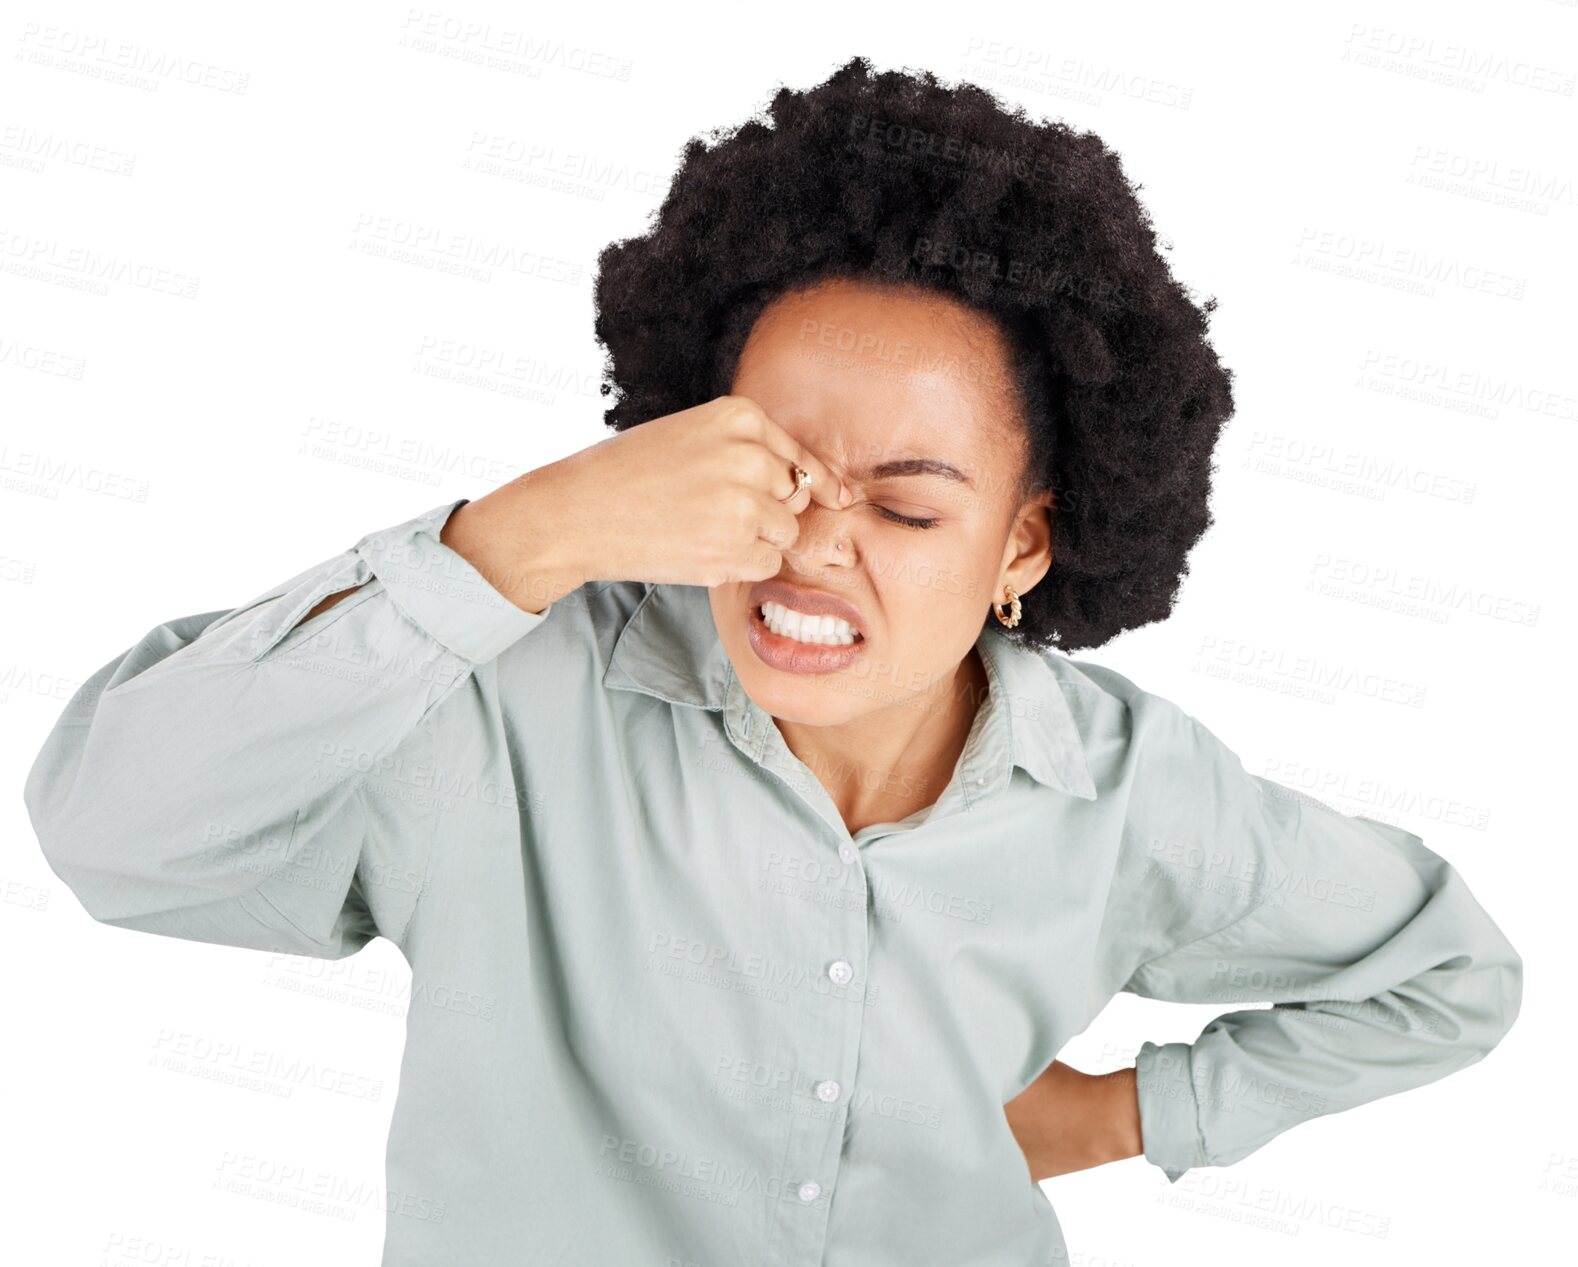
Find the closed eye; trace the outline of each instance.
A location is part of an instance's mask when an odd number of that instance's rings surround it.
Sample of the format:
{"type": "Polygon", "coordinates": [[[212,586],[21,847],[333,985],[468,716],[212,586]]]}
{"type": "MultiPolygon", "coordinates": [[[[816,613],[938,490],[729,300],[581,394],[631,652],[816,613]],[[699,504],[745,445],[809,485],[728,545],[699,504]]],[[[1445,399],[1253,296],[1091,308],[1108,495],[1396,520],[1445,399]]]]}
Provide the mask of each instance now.
{"type": "Polygon", "coordinates": [[[927,529],[932,527],[939,521],[935,518],[916,518],[903,515],[881,506],[876,506],[877,511],[888,519],[914,528],[927,529]]]}

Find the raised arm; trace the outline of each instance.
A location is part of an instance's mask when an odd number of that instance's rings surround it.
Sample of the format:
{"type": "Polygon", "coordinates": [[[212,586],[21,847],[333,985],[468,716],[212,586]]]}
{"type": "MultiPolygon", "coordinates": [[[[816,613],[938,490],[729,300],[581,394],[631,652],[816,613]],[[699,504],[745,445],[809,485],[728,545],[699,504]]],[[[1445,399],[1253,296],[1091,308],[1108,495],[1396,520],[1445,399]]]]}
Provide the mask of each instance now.
{"type": "MultiPolygon", "coordinates": [[[[329,958],[348,956],[380,932],[397,940],[413,906],[427,837],[368,799],[369,776],[399,777],[421,747],[423,721],[482,664],[543,623],[554,592],[539,591],[541,611],[526,611],[499,592],[468,559],[440,539],[464,498],[374,534],[235,609],[170,620],[93,674],[69,702],[30,769],[23,796],[48,864],[98,921],[169,936],[329,958]]],[[[524,593],[529,565],[512,578],[524,593]]]]}
{"type": "Polygon", "coordinates": [[[474,502],[463,498],[364,539],[232,611],[183,617],[161,625],[92,676],[68,704],[28,774],[24,797],[47,860],[96,920],[168,935],[339,959],[381,932],[398,941],[414,905],[408,877],[425,859],[420,830],[370,800],[368,778],[421,751],[424,720],[482,664],[542,624],[552,604],[591,579],[715,585],[776,575],[807,504],[846,505],[838,476],[746,397],[724,396],[646,423],[517,478],[474,502]],[[795,466],[815,478],[797,488],[795,466]],[[393,868],[400,885],[379,882],[393,868]]]}

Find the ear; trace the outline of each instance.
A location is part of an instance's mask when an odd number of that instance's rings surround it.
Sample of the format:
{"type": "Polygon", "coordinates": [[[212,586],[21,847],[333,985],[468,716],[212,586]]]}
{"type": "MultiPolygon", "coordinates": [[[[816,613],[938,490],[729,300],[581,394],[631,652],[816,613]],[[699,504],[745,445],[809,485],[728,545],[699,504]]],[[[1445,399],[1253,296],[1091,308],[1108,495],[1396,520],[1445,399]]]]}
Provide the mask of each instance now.
{"type": "Polygon", "coordinates": [[[1021,596],[1030,591],[1044,576],[1050,568],[1052,560],[1052,527],[1050,511],[1056,503],[1052,490],[1040,490],[1026,500],[1017,513],[1005,546],[998,592],[1005,583],[1021,596]]]}

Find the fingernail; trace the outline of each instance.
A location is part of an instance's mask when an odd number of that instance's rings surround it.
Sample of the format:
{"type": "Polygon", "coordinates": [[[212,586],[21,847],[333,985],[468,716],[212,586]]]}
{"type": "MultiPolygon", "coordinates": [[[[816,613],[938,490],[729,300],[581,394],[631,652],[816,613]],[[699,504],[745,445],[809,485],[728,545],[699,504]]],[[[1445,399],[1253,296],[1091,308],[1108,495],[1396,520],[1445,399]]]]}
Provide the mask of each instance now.
{"type": "Polygon", "coordinates": [[[842,506],[846,506],[850,504],[853,498],[853,494],[846,484],[840,483],[840,502],[842,506]]]}

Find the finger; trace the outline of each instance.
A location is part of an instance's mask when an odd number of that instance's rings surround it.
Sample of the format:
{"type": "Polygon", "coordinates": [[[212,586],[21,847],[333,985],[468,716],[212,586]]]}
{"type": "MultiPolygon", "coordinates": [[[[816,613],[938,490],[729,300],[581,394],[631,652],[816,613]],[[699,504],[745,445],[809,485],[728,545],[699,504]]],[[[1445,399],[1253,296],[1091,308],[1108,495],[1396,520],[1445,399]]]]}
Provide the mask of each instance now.
{"type": "MultiPolygon", "coordinates": [[[[762,443],[785,460],[785,470],[789,480],[794,479],[789,463],[797,464],[811,476],[811,483],[805,488],[811,499],[831,509],[842,509],[853,500],[852,494],[845,490],[839,477],[829,466],[764,413],[762,443]]],[[[793,499],[785,495],[784,504],[793,504],[793,499]]]]}
{"type": "Polygon", "coordinates": [[[782,554],[758,539],[744,562],[739,565],[734,579],[752,582],[776,577],[782,569],[782,554]]]}
{"type": "Polygon", "coordinates": [[[798,516],[790,504],[781,502],[771,497],[763,497],[761,503],[756,540],[769,544],[774,550],[781,551],[791,546],[798,538],[800,527],[798,516]]]}

